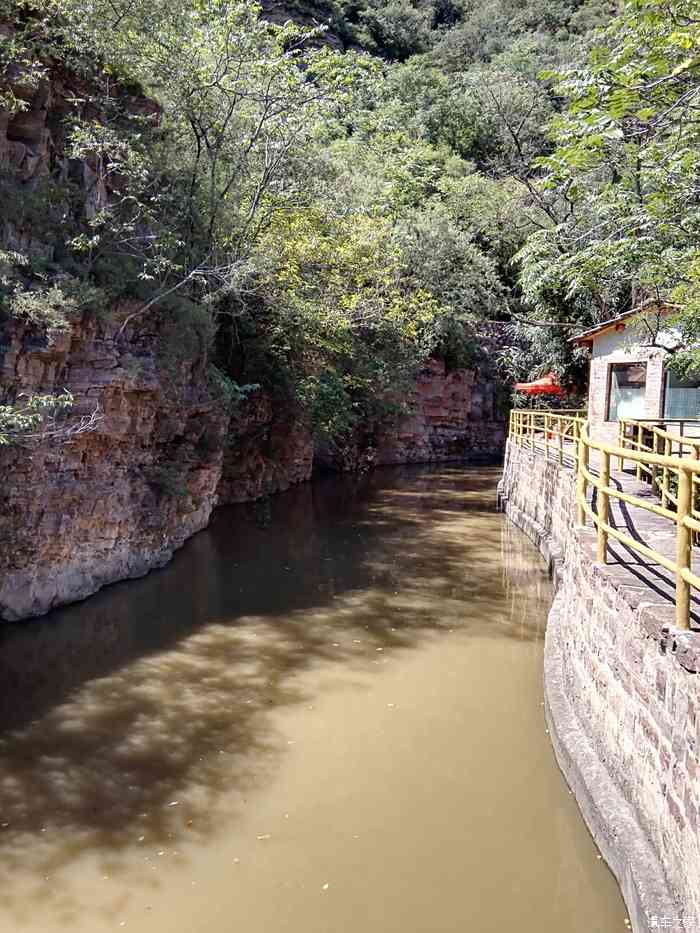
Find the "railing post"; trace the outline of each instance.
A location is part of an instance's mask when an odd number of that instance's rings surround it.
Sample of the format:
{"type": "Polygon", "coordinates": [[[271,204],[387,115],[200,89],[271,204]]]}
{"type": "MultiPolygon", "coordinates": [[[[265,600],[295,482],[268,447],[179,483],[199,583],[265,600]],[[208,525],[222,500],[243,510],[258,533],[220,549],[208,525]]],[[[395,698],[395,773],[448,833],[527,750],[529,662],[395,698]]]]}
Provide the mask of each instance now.
{"type": "MultiPolygon", "coordinates": [[[[668,497],[669,469],[667,465],[664,465],[662,479],[663,486],[662,491],[662,499],[661,503],[663,508],[667,508],[668,502],[668,497]]],[[[666,437],[664,440],[664,456],[668,458],[671,454],[671,443],[670,438],[666,437]]]]}
{"type": "MultiPolygon", "coordinates": [[[[640,423],[637,427],[637,450],[640,454],[642,452],[643,440],[643,427],[640,423]]],[[[642,472],[641,461],[637,461],[636,470],[636,479],[641,482],[642,476],[642,472]]]]}
{"type": "Polygon", "coordinates": [[[677,501],[677,516],[676,595],[676,623],[679,628],[688,628],[690,611],[690,584],[682,577],[682,571],[690,569],[692,549],[692,533],[683,520],[689,515],[692,505],[692,472],[680,464],[678,473],[679,479],[677,501]]]}
{"type": "Polygon", "coordinates": [[[545,441],[545,460],[548,461],[549,459],[549,439],[550,419],[550,415],[545,414],[544,419],[545,441]]]}
{"type": "MultiPolygon", "coordinates": [[[[697,483],[696,485],[697,474],[691,472],[690,479],[690,485],[691,493],[689,514],[692,518],[696,519],[696,501],[697,483]]],[[[697,444],[692,444],[690,455],[691,459],[696,460],[700,459],[700,451],[697,444]]],[[[698,535],[694,530],[691,534],[691,566],[692,564],[692,547],[698,544],[698,535]]]]}
{"type": "MultiPolygon", "coordinates": [[[[656,494],[657,476],[658,468],[655,462],[651,465],[651,485],[652,493],[656,494]]],[[[654,428],[652,428],[652,452],[655,456],[659,453],[658,448],[658,442],[659,438],[654,428]]]]}
{"type": "Polygon", "coordinates": [[[576,487],[577,509],[577,525],[583,528],[586,524],[586,514],[583,504],[586,500],[587,490],[587,483],[583,470],[588,468],[589,458],[589,449],[584,440],[582,433],[580,433],[578,443],[577,483],[576,487]]]}
{"type": "MultiPolygon", "coordinates": [[[[619,423],[618,432],[618,447],[624,450],[626,437],[626,423],[624,419],[621,419],[619,423]]],[[[624,457],[620,456],[618,459],[619,468],[622,473],[624,470],[624,457]]]]}
{"type": "Polygon", "coordinates": [[[559,466],[562,467],[563,465],[563,451],[564,433],[563,422],[560,417],[557,421],[558,449],[558,454],[559,466]]]}
{"type": "Polygon", "coordinates": [[[609,496],[606,490],[610,482],[610,454],[606,451],[600,451],[600,461],[599,484],[597,488],[597,506],[598,522],[597,545],[597,562],[606,563],[607,542],[608,538],[607,531],[601,526],[608,523],[609,515],[609,496]]]}

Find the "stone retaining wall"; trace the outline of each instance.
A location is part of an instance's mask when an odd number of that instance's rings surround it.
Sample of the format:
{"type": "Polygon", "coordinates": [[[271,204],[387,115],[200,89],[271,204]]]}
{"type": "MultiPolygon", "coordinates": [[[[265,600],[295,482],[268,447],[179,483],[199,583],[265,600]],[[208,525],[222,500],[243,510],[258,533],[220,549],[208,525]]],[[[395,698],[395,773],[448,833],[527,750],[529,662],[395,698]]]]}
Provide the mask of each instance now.
{"type": "Polygon", "coordinates": [[[700,695],[696,671],[700,670],[700,636],[673,629],[673,606],[660,604],[650,588],[634,585],[613,567],[595,564],[595,536],[591,529],[575,528],[575,481],[572,472],[546,462],[542,456],[509,444],[500,494],[506,515],[538,545],[551,567],[557,586],[545,643],[545,708],[555,753],[598,846],[621,885],[634,930],[700,930],[700,880],[698,746],[700,739],[700,695]]]}

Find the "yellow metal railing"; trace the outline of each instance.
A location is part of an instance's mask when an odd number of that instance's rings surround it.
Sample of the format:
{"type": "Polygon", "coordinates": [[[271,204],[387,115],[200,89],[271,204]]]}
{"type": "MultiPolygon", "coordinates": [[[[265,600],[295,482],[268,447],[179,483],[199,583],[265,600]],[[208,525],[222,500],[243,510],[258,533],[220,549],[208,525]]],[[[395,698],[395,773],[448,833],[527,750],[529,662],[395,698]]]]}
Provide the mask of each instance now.
{"type": "Polygon", "coordinates": [[[585,420],[585,412],[577,409],[568,410],[542,411],[513,409],[510,415],[509,436],[522,445],[543,452],[549,460],[551,452],[562,466],[567,459],[576,461],[578,450],[577,443],[581,426],[585,420]],[[571,449],[566,445],[572,445],[571,449]]]}
{"type": "MultiPolygon", "coordinates": [[[[619,424],[618,445],[622,448],[672,457],[700,460],[700,437],[682,433],[686,430],[700,432],[700,422],[687,420],[666,421],[622,419],[619,424]]],[[[677,475],[667,468],[660,469],[653,463],[648,464],[638,461],[635,466],[637,480],[646,480],[651,483],[653,489],[659,496],[664,506],[670,503],[677,507],[677,475]]],[[[700,519],[700,512],[695,508],[700,492],[700,476],[693,475],[693,492],[692,499],[693,517],[700,519]]],[[[619,465],[624,470],[624,458],[619,465]]]]}
{"type": "Polygon", "coordinates": [[[700,577],[692,572],[693,543],[700,533],[700,511],[697,507],[700,489],[700,439],[671,433],[659,422],[621,422],[618,446],[591,440],[584,412],[512,410],[509,437],[512,443],[555,460],[561,466],[572,466],[576,473],[576,501],[577,523],[584,527],[589,517],[597,533],[596,560],[601,563],[606,563],[609,539],[613,538],[635,552],[669,570],[675,577],[676,624],[682,628],[689,628],[691,588],[700,591],[700,577]],[[610,499],[622,502],[658,516],[676,526],[675,561],[610,523],[610,499]],[[661,499],[660,503],[626,492],[611,480],[611,463],[616,458],[621,471],[626,460],[633,462],[638,478],[649,480],[661,499]],[[588,497],[588,487],[596,490],[595,510],[588,497]]]}

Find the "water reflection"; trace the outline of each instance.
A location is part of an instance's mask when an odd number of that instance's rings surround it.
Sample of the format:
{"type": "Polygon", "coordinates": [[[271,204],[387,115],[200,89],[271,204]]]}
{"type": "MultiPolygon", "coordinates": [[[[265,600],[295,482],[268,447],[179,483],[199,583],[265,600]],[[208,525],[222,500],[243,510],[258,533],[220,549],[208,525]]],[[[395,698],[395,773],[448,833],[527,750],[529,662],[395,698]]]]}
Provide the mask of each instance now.
{"type": "MultiPolygon", "coordinates": [[[[377,666],[379,655],[413,651],[435,632],[455,630],[477,638],[539,642],[550,595],[549,583],[529,544],[492,513],[495,472],[465,473],[461,470],[398,468],[361,478],[325,479],[262,504],[220,510],[210,528],[185,546],[169,567],[140,581],[116,585],[89,601],[30,624],[5,626],[0,633],[0,885],[0,907],[31,923],[31,885],[42,898],[55,897],[55,914],[71,925],[81,909],[81,892],[55,882],[76,859],[93,852],[107,878],[128,870],[140,845],[150,852],[163,846],[183,859],[180,849],[193,842],[205,843],[234,826],[249,793],[271,781],[289,744],[271,713],[313,701],[301,674],[320,664],[365,671],[377,666]]],[[[156,884],[147,874],[136,883],[156,884]]]]}

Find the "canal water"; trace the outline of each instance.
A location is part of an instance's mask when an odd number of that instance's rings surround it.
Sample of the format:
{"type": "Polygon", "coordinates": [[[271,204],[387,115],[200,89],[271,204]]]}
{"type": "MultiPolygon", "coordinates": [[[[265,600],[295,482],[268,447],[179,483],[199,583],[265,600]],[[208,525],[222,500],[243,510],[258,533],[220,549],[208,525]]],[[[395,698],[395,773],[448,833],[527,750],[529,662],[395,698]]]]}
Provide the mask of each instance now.
{"type": "Polygon", "coordinates": [[[0,931],[42,933],[118,930],[160,933],[607,933],[625,930],[625,912],[615,883],[595,849],[553,758],[543,718],[541,677],[544,627],[552,593],[542,562],[530,543],[493,511],[497,471],[443,467],[383,469],[363,478],[326,478],[259,504],[221,509],[209,529],[187,544],[168,567],[141,580],[115,585],[93,598],[38,621],[0,627],[0,931]]]}

